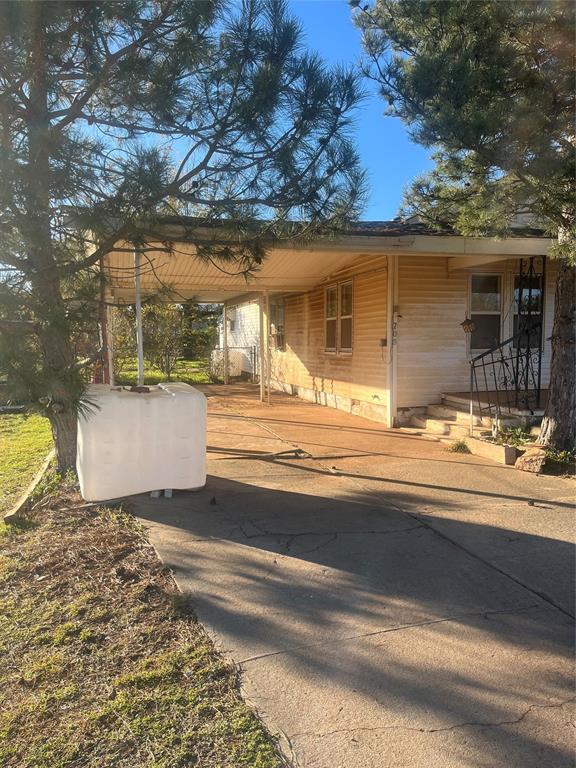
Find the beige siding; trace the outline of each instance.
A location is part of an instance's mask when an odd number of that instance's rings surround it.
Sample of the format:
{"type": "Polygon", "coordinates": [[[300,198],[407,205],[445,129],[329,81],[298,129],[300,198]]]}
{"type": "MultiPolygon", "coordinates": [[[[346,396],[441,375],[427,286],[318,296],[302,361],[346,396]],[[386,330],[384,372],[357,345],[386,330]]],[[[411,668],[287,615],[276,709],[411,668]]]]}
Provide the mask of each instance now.
{"type": "Polygon", "coordinates": [[[285,297],[285,351],[274,351],[272,355],[272,377],[276,382],[318,394],[317,401],[368,414],[369,406],[379,406],[378,410],[387,407],[387,349],[381,346],[381,340],[386,338],[387,316],[386,304],[387,284],[386,257],[379,257],[338,275],[332,280],[308,293],[285,297]],[[324,352],[324,285],[349,280],[353,280],[353,354],[332,354],[324,352]]]}
{"type": "Polygon", "coordinates": [[[460,326],[466,315],[468,275],[465,271],[448,272],[448,258],[414,257],[399,258],[398,289],[398,314],[397,377],[397,407],[420,406],[438,402],[443,391],[461,391],[468,386],[468,372],[466,338],[460,326]]]}
{"type": "MultiPolygon", "coordinates": [[[[513,296],[514,276],[518,271],[519,261],[512,259],[458,271],[448,271],[448,259],[444,257],[426,257],[410,256],[400,258],[399,262],[397,376],[397,404],[399,408],[422,406],[439,401],[442,393],[467,391],[469,387],[469,373],[467,339],[460,325],[469,312],[468,295],[469,275],[482,272],[501,275],[503,296],[502,319],[502,340],[513,335],[513,296]]],[[[544,334],[544,352],[542,364],[542,385],[547,385],[549,379],[550,357],[550,335],[552,330],[555,276],[556,270],[554,262],[547,261],[546,271],[544,334]]]]}

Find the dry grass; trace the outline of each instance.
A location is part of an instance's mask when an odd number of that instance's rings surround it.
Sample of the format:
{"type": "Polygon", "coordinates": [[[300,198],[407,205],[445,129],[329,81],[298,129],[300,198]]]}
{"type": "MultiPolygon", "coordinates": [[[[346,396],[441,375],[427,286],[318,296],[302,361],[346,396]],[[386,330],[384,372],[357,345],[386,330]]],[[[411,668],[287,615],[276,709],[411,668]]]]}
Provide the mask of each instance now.
{"type": "Polygon", "coordinates": [[[99,508],[56,510],[82,503],[72,490],[36,503],[36,509],[19,529],[6,528],[0,540],[0,652],[2,659],[0,678],[0,764],[6,768],[138,767],[179,768],[198,766],[204,768],[279,768],[282,764],[273,741],[256,716],[240,698],[235,671],[219,656],[135,521],[122,511],[99,508]]]}

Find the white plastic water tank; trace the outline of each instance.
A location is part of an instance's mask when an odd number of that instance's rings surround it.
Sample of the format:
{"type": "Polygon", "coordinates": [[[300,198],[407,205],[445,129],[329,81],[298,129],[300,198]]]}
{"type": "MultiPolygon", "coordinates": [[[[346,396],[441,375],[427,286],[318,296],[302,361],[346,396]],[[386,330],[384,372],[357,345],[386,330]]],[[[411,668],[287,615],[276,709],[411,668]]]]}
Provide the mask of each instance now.
{"type": "Polygon", "coordinates": [[[101,501],[154,490],[169,489],[195,489],[203,487],[206,481],[206,398],[201,392],[186,384],[178,382],[156,385],[144,394],[104,385],[90,385],[87,394],[87,401],[93,404],[88,415],[80,415],[78,422],[77,467],[82,497],[88,501],[101,501]]]}

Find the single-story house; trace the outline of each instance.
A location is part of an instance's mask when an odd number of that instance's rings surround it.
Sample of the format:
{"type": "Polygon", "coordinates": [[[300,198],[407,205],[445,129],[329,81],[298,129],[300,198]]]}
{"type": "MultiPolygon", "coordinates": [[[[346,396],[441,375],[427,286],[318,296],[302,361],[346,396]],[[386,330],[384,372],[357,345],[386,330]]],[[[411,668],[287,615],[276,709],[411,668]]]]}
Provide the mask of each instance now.
{"type": "Polygon", "coordinates": [[[415,412],[444,399],[467,404],[471,385],[479,403],[532,411],[540,409],[549,377],[554,300],[555,264],[546,258],[553,241],[534,228],[518,227],[505,239],[464,237],[450,230],[436,232],[418,222],[361,222],[338,238],[272,246],[262,266],[248,279],[213,263],[194,258],[195,246],[180,237],[176,223],[166,231],[179,246],[170,253],[147,246],[145,262],[154,268],[139,268],[138,281],[130,271],[135,258],[126,245],[110,252],[105,261],[111,302],[134,301],[136,288],[144,296],[157,292],[160,284],[174,288],[176,300],[184,296],[224,304],[224,317],[221,339],[224,350],[231,346],[257,346],[262,397],[268,387],[396,426],[415,412]]]}

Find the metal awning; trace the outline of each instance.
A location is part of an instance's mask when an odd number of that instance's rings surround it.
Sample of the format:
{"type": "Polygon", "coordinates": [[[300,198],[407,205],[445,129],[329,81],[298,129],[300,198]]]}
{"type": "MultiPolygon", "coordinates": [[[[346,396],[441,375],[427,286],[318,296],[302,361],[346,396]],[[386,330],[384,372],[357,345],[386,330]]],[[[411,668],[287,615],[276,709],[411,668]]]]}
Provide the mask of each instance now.
{"type": "MultiPolygon", "coordinates": [[[[170,232],[162,242],[149,241],[141,250],[140,282],[142,296],[147,297],[162,292],[174,301],[193,298],[202,302],[216,303],[239,300],[247,294],[272,294],[302,292],[310,290],[337,272],[356,261],[390,254],[447,256],[451,269],[465,268],[469,264],[490,262],[511,258],[545,255],[554,241],[544,237],[513,237],[501,240],[493,238],[469,238],[453,235],[349,235],[333,240],[321,239],[301,245],[286,244],[270,247],[262,264],[248,278],[233,264],[198,258],[195,244],[180,239],[170,232]]],[[[130,243],[120,242],[108,253],[103,264],[109,298],[116,303],[133,303],[136,295],[134,249],[130,243]]]]}

